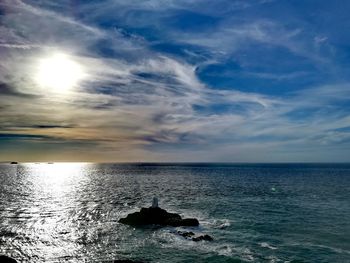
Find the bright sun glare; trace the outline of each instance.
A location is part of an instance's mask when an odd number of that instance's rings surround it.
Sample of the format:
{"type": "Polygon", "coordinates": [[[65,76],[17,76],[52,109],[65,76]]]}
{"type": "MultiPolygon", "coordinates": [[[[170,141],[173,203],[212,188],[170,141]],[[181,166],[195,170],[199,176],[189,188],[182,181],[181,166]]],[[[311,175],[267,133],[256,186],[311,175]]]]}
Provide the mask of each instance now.
{"type": "Polygon", "coordinates": [[[48,57],[40,60],[36,77],[37,82],[41,87],[48,88],[56,92],[62,92],[67,91],[77,85],[79,81],[83,78],[84,74],[81,66],[66,54],[58,53],[48,57]]]}

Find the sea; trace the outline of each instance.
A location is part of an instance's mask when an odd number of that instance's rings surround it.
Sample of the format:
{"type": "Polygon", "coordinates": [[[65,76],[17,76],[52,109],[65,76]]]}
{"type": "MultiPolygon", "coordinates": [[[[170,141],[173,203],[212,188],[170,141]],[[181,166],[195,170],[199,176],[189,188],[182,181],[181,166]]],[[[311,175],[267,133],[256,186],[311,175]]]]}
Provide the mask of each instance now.
{"type": "Polygon", "coordinates": [[[21,262],[111,262],[124,259],[146,262],[280,262],[288,263],[317,262],[350,262],[350,164],[264,164],[188,163],[184,164],[162,163],[135,163],[113,164],[78,163],[25,163],[21,164],[0,164],[0,255],[7,255],[21,262]],[[200,223],[200,227],[167,227],[151,226],[136,228],[118,223],[119,219],[144,207],[151,206],[153,196],[158,198],[160,207],[185,217],[196,217],[200,223]],[[198,235],[209,234],[215,240],[194,242],[178,235],[176,231],[191,231],[198,235]]]}

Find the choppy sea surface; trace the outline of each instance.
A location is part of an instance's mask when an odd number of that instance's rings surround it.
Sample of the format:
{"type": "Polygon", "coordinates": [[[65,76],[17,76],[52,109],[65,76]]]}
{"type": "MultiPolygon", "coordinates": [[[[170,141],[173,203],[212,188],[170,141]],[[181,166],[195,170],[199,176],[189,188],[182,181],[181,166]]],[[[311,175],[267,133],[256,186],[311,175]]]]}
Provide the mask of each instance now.
{"type": "Polygon", "coordinates": [[[0,254],[11,256],[21,262],[110,262],[116,259],[130,259],[150,262],[350,262],[350,164],[142,164],[40,163],[28,163],[19,165],[0,164],[0,254]],[[118,223],[118,219],[145,206],[150,206],[153,196],[159,197],[159,205],[170,212],[176,212],[185,217],[197,217],[201,227],[186,229],[199,233],[212,235],[214,241],[193,242],[173,233],[187,228],[164,228],[150,227],[138,229],[118,223]]]}

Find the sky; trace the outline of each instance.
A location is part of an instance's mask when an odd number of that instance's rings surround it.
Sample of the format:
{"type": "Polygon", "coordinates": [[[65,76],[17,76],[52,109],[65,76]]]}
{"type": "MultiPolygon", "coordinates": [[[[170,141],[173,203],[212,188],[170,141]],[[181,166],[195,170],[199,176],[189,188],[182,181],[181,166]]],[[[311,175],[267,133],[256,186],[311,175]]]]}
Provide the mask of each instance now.
{"type": "Polygon", "coordinates": [[[37,0],[0,0],[0,161],[78,161],[117,162],[350,162],[350,1],[329,0],[214,0],[63,0],[59,1],[37,0]],[[59,56],[64,59],[60,65],[56,60],[59,56]]]}

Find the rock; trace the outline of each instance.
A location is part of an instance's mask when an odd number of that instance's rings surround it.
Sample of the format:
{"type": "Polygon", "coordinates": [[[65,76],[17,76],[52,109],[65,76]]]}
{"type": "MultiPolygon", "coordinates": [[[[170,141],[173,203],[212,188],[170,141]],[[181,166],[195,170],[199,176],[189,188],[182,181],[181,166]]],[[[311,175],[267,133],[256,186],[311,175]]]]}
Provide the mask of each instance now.
{"type": "Polygon", "coordinates": [[[195,237],[194,236],[191,240],[196,242],[201,241],[213,241],[213,238],[210,236],[206,234],[201,236],[195,237]]]}
{"type": "Polygon", "coordinates": [[[141,208],[140,212],[137,212],[130,214],[125,218],[121,218],[118,222],[125,224],[135,226],[150,225],[171,226],[177,227],[178,226],[198,226],[199,222],[197,219],[193,218],[182,219],[180,215],[175,213],[169,213],[165,210],[158,207],[151,207],[147,208],[141,208]]]}
{"type": "Polygon", "coordinates": [[[213,241],[213,238],[207,234],[199,236],[195,236],[195,233],[192,232],[180,231],[175,232],[175,233],[189,240],[197,242],[200,241],[213,241]]]}
{"type": "Polygon", "coordinates": [[[18,262],[14,259],[4,255],[0,255],[0,263],[16,263],[18,262]]]}
{"type": "Polygon", "coordinates": [[[186,238],[190,238],[195,235],[193,232],[179,231],[177,231],[177,234],[181,236],[186,238]]]}

